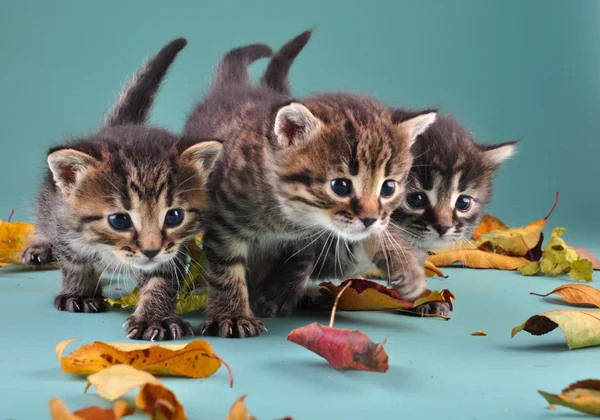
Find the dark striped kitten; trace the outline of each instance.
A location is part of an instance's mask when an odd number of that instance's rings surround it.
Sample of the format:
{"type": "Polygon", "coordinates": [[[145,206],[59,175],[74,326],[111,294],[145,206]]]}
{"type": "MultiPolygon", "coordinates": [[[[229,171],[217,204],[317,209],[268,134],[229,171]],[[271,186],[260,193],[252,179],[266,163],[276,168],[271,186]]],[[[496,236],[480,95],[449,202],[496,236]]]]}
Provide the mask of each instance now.
{"type": "MultiPolygon", "coordinates": [[[[484,208],[492,197],[492,184],[495,174],[505,160],[511,157],[516,151],[517,142],[509,142],[493,145],[482,145],[477,143],[466,129],[449,115],[439,115],[435,123],[426,131],[420,135],[419,139],[412,147],[414,162],[407,184],[407,198],[392,215],[393,224],[411,244],[425,250],[442,247],[452,242],[469,238],[480,222],[484,208]]],[[[309,41],[312,31],[308,30],[302,33],[285,44],[271,59],[261,80],[262,84],[276,92],[290,95],[288,76],[293,61],[309,41]]]]}
{"type": "Polygon", "coordinates": [[[265,325],[254,316],[250,302],[261,315],[277,316],[290,314],[304,295],[310,277],[344,277],[375,266],[386,272],[393,285],[407,297],[418,296],[426,285],[422,263],[400,237],[386,230],[392,211],[405,199],[404,186],[412,161],[410,148],[416,137],[435,120],[435,111],[419,111],[408,115],[380,104],[368,97],[339,93],[317,95],[300,102],[262,86],[254,86],[249,82],[246,66],[255,60],[272,54],[267,45],[255,44],[230,51],[219,64],[212,89],[192,113],[185,127],[186,135],[225,138],[222,152],[217,158],[209,178],[209,208],[203,245],[208,261],[209,305],[202,333],[242,337],[259,335],[265,325]],[[247,283],[256,287],[251,298],[247,283]]]}
{"type": "Polygon", "coordinates": [[[187,262],[186,242],[195,236],[201,229],[200,215],[205,205],[204,189],[211,162],[220,149],[220,142],[195,142],[183,140],[167,131],[145,125],[154,97],[161,82],[178,53],[186,44],[186,39],[176,39],[167,45],[137,73],[123,92],[100,130],[87,137],[72,140],[50,150],[47,159],[49,167],[38,198],[36,234],[31,248],[23,256],[25,263],[42,263],[53,257],[61,265],[62,287],[54,302],[57,310],[75,312],[100,312],[106,309],[99,283],[100,273],[104,270],[120,271],[136,279],[141,290],[141,296],[134,312],[127,320],[129,339],[166,340],[192,334],[191,326],[175,314],[176,294],[181,285],[187,262]]]}

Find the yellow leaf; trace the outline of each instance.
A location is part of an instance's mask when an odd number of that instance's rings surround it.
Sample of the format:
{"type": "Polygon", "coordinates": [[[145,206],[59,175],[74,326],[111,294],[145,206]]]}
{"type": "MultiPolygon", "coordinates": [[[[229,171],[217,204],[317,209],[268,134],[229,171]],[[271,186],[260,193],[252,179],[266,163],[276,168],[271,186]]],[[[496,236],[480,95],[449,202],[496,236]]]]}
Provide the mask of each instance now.
{"type": "Polygon", "coordinates": [[[205,340],[195,340],[179,345],[163,345],[112,343],[95,342],[81,346],[67,356],[62,355],[65,348],[73,339],[60,342],[56,347],[56,353],[64,372],[85,375],[96,373],[113,365],[127,364],[154,375],[175,376],[183,376],[197,378],[210,376],[218,370],[222,361],[218,356],[214,354],[211,347],[205,340]]]}
{"type": "Polygon", "coordinates": [[[231,408],[226,420],[256,420],[256,418],[251,415],[245,405],[244,400],[247,395],[243,395],[235,401],[231,408]]]}
{"type": "Polygon", "coordinates": [[[445,278],[448,276],[445,276],[442,270],[441,270],[430,261],[426,260],[424,266],[425,264],[425,273],[427,277],[432,277],[436,276],[445,278]]]}
{"type": "Polygon", "coordinates": [[[450,266],[458,262],[470,268],[489,269],[514,270],[527,265],[531,262],[523,257],[515,257],[502,255],[480,250],[462,250],[430,255],[426,259],[437,267],[450,266]]]}
{"type": "Polygon", "coordinates": [[[106,298],[104,299],[106,303],[113,307],[121,308],[132,307],[136,305],[139,299],[139,288],[135,287],[129,295],[122,296],[119,298],[106,298]]]}
{"type": "Polygon", "coordinates": [[[17,264],[22,264],[21,256],[27,247],[30,235],[35,228],[35,226],[27,223],[19,222],[10,222],[10,216],[8,222],[3,222],[0,218],[0,263],[4,265],[17,264]]]}
{"type": "Polygon", "coordinates": [[[561,394],[552,394],[539,390],[538,392],[545,398],[547,402],[554,406],[557,405],[564,406],[583,413],[600,416],[600,380],[588,380],[580,381],[573,384],[564,389],[561,394]]]}
{"type": "Polygon", "coordinates": [[[120,400],[115,402],[113,408],[107,409],[102,409],[95,406],[82,409],[71,413],[60,399],[53,398],[49,402],[51,420],[118,420],[124,417],[131,415],[135,412],[135,407],[131,407],[124,401],[120,400]]]}
{"type": "Polygon", "coordinates": [[[487,336],[487,334],[483,331],[485,330],[477,330],[475,331],[470,335],[475,336],[487,336]]]}
{"type": "Polygon", "coordinates": [[[594,269],[591,261],[583,259],[585,260],[577,260],[572,262],[570,273],[571,278],[575,280],[583,280],[587,282],[591,282],[594,269]]]}
{"type": "Polygon", "coordinates": [[[569,350],[600,345],[600,310],[555,310],[536,315],[531,317],[522,324],[512,329],[511,338],[513,338],[521,331],[525,330],[533,335],[538,336],[548,333],[559,327],[565,336],[569,350]]]}
{"type": "Polygon", "coordinates": [[[540,263],[536,261],[526,265],[518,268],[518,269],[521,273],[522,274],[528,276],[533,275],[539,272],[540,270],[540,263]]]}

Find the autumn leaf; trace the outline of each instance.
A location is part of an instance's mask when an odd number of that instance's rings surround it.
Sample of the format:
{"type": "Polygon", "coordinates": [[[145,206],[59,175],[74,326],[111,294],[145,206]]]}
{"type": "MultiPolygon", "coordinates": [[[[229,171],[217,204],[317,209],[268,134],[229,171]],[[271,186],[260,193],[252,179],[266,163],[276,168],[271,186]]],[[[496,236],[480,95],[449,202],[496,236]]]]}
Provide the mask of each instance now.
{"type": "MultiPolygon", "coordinates": [[[[176,345],[131,344],[94,342],[80,347],[66,356],[62,355],[67,345],[77,339],[69,339],[58,344],[55,350],[64,372],[85,375],[96,373],[113,365],[126,364],[154,375],[175,376],[182,376],[196,378],[206,377],[215,373],[220,367],[222,363],[229,367],[220,357],[213,353],[212,349],[208,342],[201,340],[192,340],[186,344],[176,345]]],[[[233,380],[230,371],[231,385],[233,380]]]]}
{"type": "Polygon", "coordinates": [[[600,270],[600,259],[592,252],[584,248],[576,247],[569,247],[574,250],[575,250],[580,257],[581,258],[587,260],[589,260],[592,264],[594,270],[600,270]]]}
{"type": "Polygon", "coordinates": [[[501,220],[494,216],[487,214],[485,214],[477,228],[470,239],[476,240],[480,238],[484,234],[494,231],[509,230],[508,226],[504,224],[501,220]]]}
{"type": "Polygon", "coordinates": [[[350,280],[336,297],[332,311],[329,327],[321,325],[316,322],[294,330],[288,335],[287,340],[302,346],[327,360],[334,369],[341,370],[361,370],[377,372],[386,372],[388,368],[388,356],[383,347],[385,340],[378,344],[373,343],[368,336],[358,330],[338,329],[333,327],[334,316],[341,296],[352,284],[350,280]]]}
{"type": "Polygon", "coordinates": [[[128,365],[123,364],[112,366],[89,376],[86,391],[93,385],[97,390],[99,396],[112,401],[122,397],[136,388],[140,388],[136,402],[136,406],[148,414],[154,419],[160,418],[167,420],[186,420],[185,411],[176,396],[159,380],[152,375],[128,365]]]}
{"type": "MultiPolygon", "coordinates": [[[[428,277],[439,277],[446,278],[449,276],[444,275],[443,271],[430,262],[431,261],[426,260],[424,264],[425,275],[428,277]]],[[[373,269],[364,273],[364,277],[368,279],[384,279],[384,275],[381,271],[377,269],[373,269]]]]}
{"type": "Polygon", "coordinates": [[[484,330],[478,330],[474,331],[471,335],[474,336],[487,336],[487,335],[484,330]]]}
{"type": "Polygon", "coordinates": [[[512,329],[511,338],[514,338],[516,334],[524,330],[533,335],[539,336],[550,332],[557,328],[561,329],[567,341],[569,350],[600,345],[600,310],[591,310],[587,311],[581,310],[554,310],[530,317],[529,319],[522,324],[512,329]]]}
{"type": "Polygon", "coordinates": [[[461,250],[429,255],[426,260],[439,267],[451,266],[457,263],[470,268],[485,269],[515,270],[530,264],[529,260],[523,257],[508,256],[486,251],[473,249],[469,250],[461,250]]]}
{"type": "Polygon", "coordinates": [[[524,275],[532,275],[536,274],[540,271],[547,275],[558,275],[568,273],[575,280],[584,280],[588,282],[592,282],[593,268],[592,264],[589,260],[581,259],[576,250],[569,248],[561,236],[562,236],[566,229],[561,227],[558,227],[553,230],[550,238],[544,248],[539,262],[534,262],[519,268],[519,271],[524,275]]]}
{"type": "Polygon", "coordinates": [[[574,304],[583,304],[592,305],[600,309],[600,290],[597,289],[588,285],[580,284],[566,284],[558,287],[549,293],[545,294],[539,294],[531,292],[530,294],[542,297],[546,297],[554,294],[562,297],[567,303],[574,304]]]}
{"type": "Polygon", "coordinates": [[[540,390],[538,391],[546,400],[551,405],[558,405],[570,408],[577,411],[593,415],[600,416],[600,380],[587,379],[587,380],[579,381],[570,385],[563,390],[561,394],[552,394],[540,390]]]}
{"type": "Polygon", "coordinates": [[[243,395],[235,401],[230,410],[226,419],[227,420],[258,420],[253,416],[251,415],[246,407],[244,401],[247,395],[243,395]]]}
{"type": "Polygon", "coordinates": [[[453,294],[448,290],[436,291],[426,290],[420,297],[413,301],[405,299],[395,290],[384,286],[376,282],[364,279],[347,279],[338,286],[330,282],[321,283],[320,286],[325,288],[325,293],[329,295],[330,303],[334,296],[340,296],[337,308],[341,310],[350,311],[372,311],[395,310],[413,310],[425,304],[440,302],[445,302],[449,304],[452,311],[452,302],[455,298],[453,294]],[[341,290],[351,282],[352,286],[348,288],[340,295],[341,290]]]}
{"type": "Polygon", "coordinates": [[[103,409],[95,406],[93,407],[88,407],[71,413],[61,400],[54,398],[49,402],[51,420],[118,420],[124,417],[131,415],[135,412],[135,407],[131,407],[124,401],[120,400],[115,402],[114,407],[107,409],[103,409]]]}
{"type": "Polygon", "coordinates": [[[0,218],[0,264],[3,266],[13,264],[22,264],[21,256],[27,247],[29,236],[35,228],[35,226],[24,222],[11,222],[11,220],[14,210],[13,211],[6,222],[3,222],[0,218]]]}

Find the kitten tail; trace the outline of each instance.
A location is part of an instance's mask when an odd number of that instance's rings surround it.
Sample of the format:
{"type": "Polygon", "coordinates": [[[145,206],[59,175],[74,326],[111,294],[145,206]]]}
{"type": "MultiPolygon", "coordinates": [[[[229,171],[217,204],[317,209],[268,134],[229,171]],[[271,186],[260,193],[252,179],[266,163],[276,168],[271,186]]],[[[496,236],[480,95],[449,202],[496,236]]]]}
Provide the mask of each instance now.
{"type": "Polygon", "coordinates": [[[141,124],[146,122],[150,111],[159,88],[168,70],[174,61],[177,55],[187,44],[186,38],[177,38],[164,47],[133,76],[120,93],[119,97],[106,117],[104,125],[111,126],[129,124],[141,124]]]}
{"type": "Polygon", "coordinates": [[[280,48],[270,61],[261,79],[261,85],[269,88],[279,93],[287,95],[291,95],[289,86],[288,73],[295,59],[309,41],[314,29],[313,27],[292,39],[280,48]]]}
{"type": "Polygon", "coordinates": [[[250,64],[259,59],[272,56],[272,50],[267,44],[251,44],[231,50],[225,54],[217,66],[213,82],[213,89],[229,84],[245,84],[249,82],[249,77],[247,68],[250,64]]]}

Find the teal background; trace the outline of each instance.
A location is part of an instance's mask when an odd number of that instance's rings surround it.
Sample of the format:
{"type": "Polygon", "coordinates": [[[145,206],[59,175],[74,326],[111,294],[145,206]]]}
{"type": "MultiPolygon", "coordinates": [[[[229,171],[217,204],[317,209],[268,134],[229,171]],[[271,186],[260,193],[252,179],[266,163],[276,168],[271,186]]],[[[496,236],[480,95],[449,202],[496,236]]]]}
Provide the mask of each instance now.
{"type": "MultiPolygon", "coordinates": [[[[318,25],[312,39],[291,70],[292,87],[299,96],[325,90],[344,90],[372,94],[390,105],[435,106],[454,114],[484,143],[523,138],[518,155],[500,172],[490,211],[511,225],[523,225],[544,216],[552,205],[555,191],[561,191],[561,201],[549,225],[567,227],[566,240],[598,249],[600,194],[599,140],[597,126],[600,109],[600,0],[492,0],[313,1],[176,1],[0,1],[0,216],[4,220],[15,207],[15,220],[31,220],[31,207],[45,163],[45,149],[71,135],[83,135],[96,128],[123,84],[144,61],[174,37],[185,36],[189,42],[176,61],[158,97],[151,122],[176,131],[181,130],[187,114],[207,84],[215,63],[227,49],[246,43],[265,42],[276,48],[303,30],[318,25]]],[[[260,420],[291,415],[296,419],[330,418],[437,417],[468,419],[557,418],[565,411],[547,412],[535,389],[558,391],[572,381],[596,375],[597,349],[567,352],[560,332],[547,337],[520,336],[509,341],[510,329],[535,313],[557,307],[528,295],[528,291],[549,292],[560,280],[522,278],[516,273],[452,270],[448,281],[432,280],[431,288],[448,287],[459,297],[451,322],[373,314],[340,314],[340,327],[359,328],[378,341],[387,336],[391,367],[386,375],[335,372],[316,356],[284,340],[290,329],[316,319],[308,315],[268,322],[270,334],[260,339],[237,341],[211,340],[216,350],[233,364],[237,382],[233,391],[227,388],[224,373],[201,381],[170,380],[192,419],[220,419],[237,396],[248,392],[247,404],[260,420]],[[470,337],[471,331],[484,328],[490,337],[470,337]]],[[[126,315],[122,311],[103,315],[63,314],[51,308],[51,299],[58,286],[58,272],[20,274],[12,268],[0,270],[0,310],[7,324],[0,352],[0,380],[0,419],[44,419],[48,397],[60,396],[74,409],[102,402],[93,396],[82,396],[83,382],[60,372],[51,350],[58,341],[75,335],[83,340],[125,340],[120,326],[126,315]]],[[[265,66],[262,61],[251,69],[256,76],[265,66]]]]}

